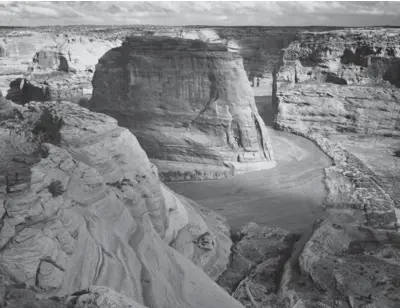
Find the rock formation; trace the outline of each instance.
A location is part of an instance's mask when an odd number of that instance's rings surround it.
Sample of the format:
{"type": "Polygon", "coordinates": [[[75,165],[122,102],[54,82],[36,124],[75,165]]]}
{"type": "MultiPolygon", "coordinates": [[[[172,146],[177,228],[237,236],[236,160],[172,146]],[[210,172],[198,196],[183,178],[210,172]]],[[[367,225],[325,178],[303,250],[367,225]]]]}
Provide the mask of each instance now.
{"type": "Polygon", "coordinates": [[[77,307],[84,307],[89,299],[97,303],[95,307],[105,307],[104,302],[126,302],[115,307],[126,307],[128,301],[132,306],[164,307],[242,307],[205,274],[203,270],[216,279],[226,267],[230,247],[229,230],[218,215],[202,209],[192,202],[175,194],[159,182],[156,167],[151,164],[135,138],[128,130],[118,126],[116,120],[105,115],[93,113],[75,104],[65,102],[49,103],[31,103],[16,109],[6,104],[0,115],[0,189],[1,193],[0,226],[0,271],[6,280],[24,284],[43,298],[68,296],[76,292],[87,294],[79,297],[77,307]],[[99,289],[95,286],[107,287],[113,290],[99,289]]]}
{"type": "Polygon", "coordinates": [[[126,40],[121,47],[110,50],[98,62],[93,80],[93,95],[90,102],[90,109],[108,114],[116,118],[120,124],[134,132],[145,151],[159,168],[164,180],[177,180],[219,178],[236,172],[273,167],[275,163],[265,125],[258,113],[240,56],[227,52],[226,47],[219,45],[209,45],[201,41],[156,37],[133,37],[126,40]]]}
{"type": "Polygon", "coordinates": [[[282,60],[274,75],[274,100],[276,111],[275,125],[279,128],[294,132],[312,140],[334,160],[334,166],[325,169],[325,178],[328,194],[325,204],[327,215],[315,223],[294,246],[289,259],[283,267],[275,291],[266,276],[274,269],[273,260],[269,260],[256,266],[235,291],[234,296],[244,304],[250,301],[253,305],[280,307],[341,307],[345,308],[364,307],[398,307],[400,302],[398,277],[400,269],[398,244],[400,216],[398,193],[386,190],[385,179],[381,178],[348,148],[338,141],[338,136],[346,138],[348,134],[367,135],[398,136],[399,132],[393,121],[395,117],[389,113],[398,106],[397,76],[394,72],[398,59],[397,50],[400,43],[399,31],[394,29],[383,29],[373,30],[357,29],[353,30],[300,34],[299,39],[282,52],[282,60]],[[374,129],[361,120],[361,116],[368,117],[374,129]]]}
{"type": "Polygon", "coordinates": [[[365,30],[361,29],[311,33],[306,32],[299,35],[298,41],[291,43],[289,47],[283,50],[281,62],[276,71],[274,90],[274,100],[276,111],[276,123],[279,128],[294,127],[298,130],[303,126],[322,133],[355,133],[400,136],[400,124],[399,120],[400,110],[400,57],[399,53],[400,41],[400,31],[393,29],[365,30]]]}
{"type": "MultiPolygon", "coordinates": [[[[273,264],[274,273],[269,274],[278,273],[280,269],[289,257],[293,246],[299,237],[284,230],[279,228],[260,227],[255,223],[251,222],[241,228],[236,235],[236,242],[232,249],[231,261],[228,268],[218,279],[218,283],[226,289],[231,294],[237,294],[251,272],[256,267],[262,263],[274,258],[275,262],[273,264]]],[[[274,286],[274,293],[277,288],[275,285],[279,280],[279,276],[274,278],[272,274],[269,278],[274,286]]]]}
{"type": "MultiPolygon", "coordinates": [[[[25,78],[38,91],[42,91],[47,100],[65,100],[76,102],[90,99],[92,91],[91,81],[95,65],[100,57],[108,50],[120,44],[121,40],[103,40],[84,35],[73,35],[30,31],[26,33],[10,33],[0,40],[0,49],[4,50],[0,54],[0,65],[5,68],[0,72],[0,89],[7,90],[8,84],[19,78],[25,78]]],[[[39,100],[35,95],[29,101],[39,100]]]]}

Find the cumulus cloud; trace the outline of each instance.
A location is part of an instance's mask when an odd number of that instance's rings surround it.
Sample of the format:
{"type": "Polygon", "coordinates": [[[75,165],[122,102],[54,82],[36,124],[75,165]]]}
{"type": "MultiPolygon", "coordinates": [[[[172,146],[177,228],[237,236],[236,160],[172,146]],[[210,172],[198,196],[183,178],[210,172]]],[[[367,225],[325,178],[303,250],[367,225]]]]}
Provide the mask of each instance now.
{"type": "Polygon", "coordinates": [[[227,2],[215,1],[182,1],[178,2],[168,1],[159,2],[139,1],[127,2],[109,1],[93,2],[84,1],[34,2],[23,2],[3,1],[0,6],[1,26],[31,26],[65,24],[149,24],[178,25],[239,25],[294,26],[320,25],[339,26],[400,25],[400,2],[380,2],[298,1],[275,2],[271,1],[231,1],[227,2]]]}
{"type": "Polygon", "coordinates": [[[51,8],[40,6],[35,6],[27,4],[16,4],[14,3],[5,8],[9,12],[17,13],[22,15],[31,16],[38,16],[55,17],[59,17],[60,15],[56,10],[51,8]]]}

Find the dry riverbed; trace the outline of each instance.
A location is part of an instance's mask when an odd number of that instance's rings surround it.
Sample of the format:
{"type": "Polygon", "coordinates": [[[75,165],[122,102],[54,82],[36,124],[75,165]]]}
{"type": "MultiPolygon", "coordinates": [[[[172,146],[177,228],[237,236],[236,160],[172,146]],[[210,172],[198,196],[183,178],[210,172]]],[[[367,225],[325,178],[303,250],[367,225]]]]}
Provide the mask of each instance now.
{"type": "Polygon", "coordinates": [[[271,100],[269,96],[256,97],[257,107],[268,128],[278,165],[272,169],[248,173],[221,180],[196,182],[183,182],[169,183],[168,186],[175,191],[189,198],[210,209],[217,211],[227,218],[229,224],[233,231],[250,221],[254,221],[260,225],[267,225],[273,227],[280,227],[292,231],[302,231],[317,218],[323,215],[323,205],[326,194],[323,178],[324,174],[323,169],[331,165],[331,159],[326,155],[311,141],[299,136],[288,133],[276,131],[271,128],[272,120],[271,100]]]}

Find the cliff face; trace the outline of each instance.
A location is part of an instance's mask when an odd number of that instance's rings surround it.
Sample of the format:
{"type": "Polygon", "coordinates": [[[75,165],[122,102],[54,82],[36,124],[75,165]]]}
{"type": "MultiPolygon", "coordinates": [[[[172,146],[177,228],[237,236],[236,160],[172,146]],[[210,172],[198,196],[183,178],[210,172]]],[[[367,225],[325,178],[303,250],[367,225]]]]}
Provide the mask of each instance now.
{"type": "MultiPolygon", "coordinates": [[[[202,270],[215,279],[227,265],[230,248],[229,230],[224,224],[224,220],[216,214],[200,209],[198,205],[172,192],[159,181],[156,167],[151,164],[135,138],[128,130],[118,126],[115,120],[105,115],[92,113],[78,105],[66,102],[50,103],[31,103],[17,110],[8,105],[4,106],[0,113],[0,192],[1,210],[0,231],[0,271],[6,280],[25,284],[42,296],[63,296],[85,289],[88,297],[98,298],[100,292],[95,286],[108,287],[135,301],[149,307],[242,307],[211,280],[202,270]]],[[[110,296],[117,300],[130,302],[104,288],[104,297],[97,299],[98,305],[110,296]]]]}
{"type": "Polygon", "coordinates": [[[400,108],[399,100],[400,96],[400,52],[400,32],[396,29],[365,30],[360,29],[313,33],[302,33],[296,42],[291,43],[289,47],[283,50],[281,62],[275,73],[274,82],[274,100],[276,111],[276,124],[280,127],[290,126],[298,128],[302,125],[310,127],[315,131],[334,133],[348,132],[379,135],[400,135],[400,124],[399,120],[400,108]]]}
{"type": "MultiPolygon", "coordinates": [[[[300,237],[283,269],[278,292],[279,298],[285,300],[289,307],[397,307],[399,303],[397,278],[400,268],[398,260],[399,251],[398,247],[400,218],[399,187],[393,187],[390,177],[382,176],[382,169],[391,168],[394,174],[398,174],[398,164],[388,168],[384,160],[390,160],[392,147],[398,147],[399,128],[398,123],[399,98],[398,69],[400,33],[397,29],[350,29],[317,33],[302,33],[298,40],[282,51],[282,59],[274,74],[273,102],[276,111],[275,124],[278,128],[291,131],[312,140],[333,159],[334,165],[325,169],[325,181],[328,195],[324,203],[328,214],[300,237]],[[382,138],[382,144],[373,149],[377,137],[382,138]]],[[[263,273],[269,270],[269,263],[259,264],[250,276],[249,283],[259,289],[263,273]]],[[[267,304],[272,299],[265,298],[267,304]]]]}
{"type": "Polygon", "coordinates": [[[120,124],[134,132],[145,151],[159,168],[164,177],[171,180],[217,178],[237,171],[269,168],[274,166],[274,159],[265,126],[258,113],[240,56],[227,52],[226,47],[219,45],[209,45],[204,42],[172,38],[150,37],[133,37],[126,40],[121,47],[110,50],[98,62],[93,80],[93,95],[89,105],[91,110],[105,113],[117,118],[120,124]],[[213,165],[220,171],[211,173],[204,164],[213,165]]]}
{"type": "Polygon", "coordinates": [[[77,102],[82,99],[89,100],[92,90],[91,82],[95,65],[100,57],[108,50],[120,44],[120,40],[106,40],[93,38],[89,36],[48,33],[42,33],[33,31],[11,33],[0,39],[0,45],[3,50],[0,54],[0,65],[2,69],[0,73],[0,88],[8,92],[8,99],[20,104],[18,93],[19,84],[14,81],[19,78],[26,78],[33,90],[26,101],[38,101],[65,100],[77,102]],[[9,83],[14,82],[14,87],[9,83]]]}

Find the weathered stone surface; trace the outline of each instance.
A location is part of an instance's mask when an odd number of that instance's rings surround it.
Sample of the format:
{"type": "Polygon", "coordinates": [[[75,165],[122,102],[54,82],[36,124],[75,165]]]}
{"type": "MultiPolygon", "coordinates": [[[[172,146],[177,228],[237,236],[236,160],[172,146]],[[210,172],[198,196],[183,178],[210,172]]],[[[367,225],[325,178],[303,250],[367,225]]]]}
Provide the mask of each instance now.
{"type": "Polygon", "coordinates": [[[226,237],[227,228],[223,223],[204,212],[198,213],[191,204],[173,193],[160,183],[155,166],[151,164],[135,138],[128,130],[118,126],[115,120],[105,115],[92,113],[76,104],[47,102],[49,103],[31,103],[19,108],[19,118],[12,112],[1,118],[0,133],[0,168],[4,177],[0,178],[2,213],[0,237],[0,266],[3,273],[47,296],[64,296],[96,285],[110,288],[147,307],[241,307],[239,303],[230,297],[205,274],[200,267],[218,277],[226,265],[230,246],[229,241],[226,237]],[[33,132],[45,108],[55,117],[62,118],[60,130],[61,138],[56,145],[45,143],[39,146],[44,136],[33,132]],[[168,245],[174,241],[181,242],[182,252],[194,260],[202,260],[196,266],[184,256],[168,245]],[[214,241],[209,246],[204,238],[206,231],[214,241]],[[194,253],[186,254],[192,244],[194,253]],[[212,227],[207,226],[207,219],[213,223],[212,227]],[[186,228],[191,232],[182,232],[186,228]]]}
{"type": "MultiPolygon", "coordinates": [[[[260,227],[255,223],[249,223],[241,228],[235,236],[237,240],[232,249],[231,261],[227,270],[218,278],[218,283],[226,289],[230,294],[239,292],[240,284],[252,271],[256,267],[270,259],[276,260],[279,265],[274,268],[279,272],[279,269],[289,257],[293,243],[297,240],[297,236],[279,228],[260,227]]],[[[270,277],[273,284],[280,279],[274,279],[270,277]]]]}
{"type": "Polygon", "coordinates": [[[381,29],[373,30],[357,29],[315,33],[304,33],[294,42],[282,52],[282,61],[275,74],[273,103],[276,109],[275,123],[278,128],[293,131],[313,140],[334,159],[336,166],[326,169],[328,191],[330,195],[327,202],[331,207],[352,209],[364,212],[367,223],[372,226],[386,228],[396,228],[399,222],[398,203],[395,191],[385,191],[385,181],[380,179],[378,175],[364,164],[358,157],[331,139],[339,140],[337,136],[363,135],[369,137],[383,138],[387,136],[400,137],[399,117],[400,111],[400,91],[397,87],[399,78],[397,71],[399,58],[400,32],[396,29],[381,29]]]}
{"type": "MultiPolygon", "coordinates": [[[[91,81],[95,65],[100,57],[108,50],[120,44],[121,40],[105,40],[83,35],[74,35],[50,33],[41,33],[34,30],[27,33],[10,33],[2,39],[5,51],[0,56],[0,89],[6,90],[9,83],[18,78],[26,78],[36,89],[40,89],[46,101],[55,100],[66,100],[74,102],[78,102],[83,99],[89,99],[92,91],[91,81]]],[[[27,101],[41,101],[34,92],[29,95],[27,101]]]]}
{"type": "Polygon", "coordinates": [[[274,101],[277,113],[275,121],[278,128],[287,130],[311,139],[334,160],[334,166],[325,169],[328,196],[325,202],[329,216],[317,222],[309,231],[304,233],[292,252],[291,258],[284,266],[278,294],[279,303],[284,303],[286,307],[339,307],[343,308],[368,307],[398,307],[399,303],[397,278],[400,267],[398,261],[399,213],[398,204],[393,191],[387,191],[384,180],[347,147],[342,146],[339,140],[348,137],[350,132],[356,137],[363,135],[399,136],[394,112],[398,109],[398,75],[392,71],[397,71],[398,49],[400,42],[399,30],[393,29],[378,29],[373,31],[362,29],[337,31],[314,33],[305,33],[299,36],[299,41],[291,44],[282,54],[282,61],[274,77],[274,101]]]}
{"type": "MultiPolygon", "coordinates": [[[[219,45],[210,45],[203,42],[173,38],[151,37],[133,37],[127,39],[121,47],[110,50],[99,60],[93,80],[94,91],[89,106],[91,110],[106,113],[118,119],[120,125],[128,128],[135,133],[149,157],[155,159],[154,163],[162,167],[170,161],[197,164],[200,172],[204,164],[217,166],[230,170],[241,171],[270,168],[275,164],[265,125],[258,113],[240,56],[227,52],[226,47],[219,45]]],[[[195,171],[191,179],[196,179],[197,175],[195,171]]],[[[184,180],[178,176],[174,180],[184,180]]]]}
{"type": "Polygon", "coordinates": [[[321,133],[360,133],[370,135],[389,135],[400,136],[400,124],[399,120],[400,110],[400,76],[399,72],[400,64],[400,31],[396,29],[387,29],[371,30],[357,29],[315,33],[302,33],[297,40],[289,45],[282,53],[281,64],[276,68],[274,83],[274,102],[276,110],[276,125],[281,128],[294,127],[298,130],[303,126],[321,133]]]}
{"type": "Polygon", "coordinates": [[[71,304],[75,304],[73,308],[84,308],[88,307],[95,308],[124,308],[128,307],[133,308],[146,308],[146,307],[136,302],[132,299],[107,287],[93,286],[83,292],[80,292],[84,294],[72,296],[65,301],[71,304]]]}
{"type": "Polygon", "coordinates": [[[315,228],[300,241],[297,248],[293,253],[291,261],[286,264],[281,283],[281,287],[279,295],[282,300],[290,303],[289,307],[322,307],[397,307],[400,301],[398,277],[400,268],[398,260],[399,251],[397,243],[399,239],[398,232],[378,230],[362,226],[353,215],[342,213],[332,216],[327,220],[316,224],[315,228]]]}

